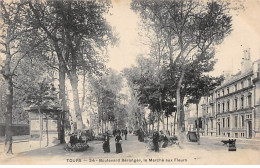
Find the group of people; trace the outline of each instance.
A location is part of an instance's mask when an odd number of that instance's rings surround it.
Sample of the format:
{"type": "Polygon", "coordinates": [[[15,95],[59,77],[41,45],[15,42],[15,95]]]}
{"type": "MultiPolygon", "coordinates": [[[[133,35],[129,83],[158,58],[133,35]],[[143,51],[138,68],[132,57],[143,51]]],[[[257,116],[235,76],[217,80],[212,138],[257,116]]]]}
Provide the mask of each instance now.
{"type": "Polygon", "coordinates": [[[121,137],[121,135],[124,136],[125,136],[125,140],[127,140],[127,136],[128,132],[127,127],[124,129],[119,130],[121,129],[115,129],[113,130],[113,134],[114,138],[118,133],[121,137]]]}
{"type": "MultiPolygon", "coordinates": [[[[152,134],[151,140],[150,142],[153,147],[152,149],[156,152],[159,152],[159,146],[163,147],[161,148],[166,148],[168,145],[170,138],[170,132],[168,131],[166,131],[165,135],[163,131],[157,132],[159,131],[154,130],[152,134]]],[[[122,147],[122,137],[125,136],[125,140],[127,140],[127,136],[128,132],[127,127],[124,129],[114,129],[113,131],[113,135],[115,138],[116,153],[121,153],[123,152],[122,147]]],[[[70,136],[69,146],[72,147],[76,144],[79,143],[86,143],[87,139],[85,134],[81,132],[77,132],[79,133],[75,133],[70,136]]],[[[103,149],[105,153],[110,153],[110,136],[108,132],[106,132],[104,136],[104,138],[103,149]]],[[[137,130],[138,139],[140,142],[144,142],[145,132],[140,128],[141,129],[137,130]]]]}
{"type": "MultiPolygon", "coordinates": [[[[121,130],[117,129],[118,130],[113,130],[113,136],[115,137],[116,153],[121,153],[123,152],[122,147],[122,139],[121,135],[125,135],[125,140],[127,140],[127,133],[128,135],[127,126],[126,128],[121,130]]],[[[105,153],[110,153],[110,139],[109,134],[107,131],[104,138],[103,149],[105,153]]]]}
{"type": "Polygon", "coordinates": [[[162,148],[166,148],[168,145],[170,136],[170,132],[167,130],[165,134],[164,133],[161,129],[160,134],[158,131],[154,130],[152,137],[153,144],[154,146],[154,150],[155,152],[159,152],[159,143],[162,142],[162,148]]]}
{"type": "MultiPolygon", "coordinates": [[[[165,148],[167,147],[169,142],[170,132],[168,131],[166,131],[165,135],[164,132],[162,130],[159,132],[155,130],[154,130],[152,134],[151,141],[152,139],[151,145],[154,147],[152,148],[155,152],[159,152],[159,146],[163,147],[161,148],[165,148]],[[162,145],[161,143],[162,141],[162,145]]],[[[140,142],[144,142],[145,132],[140,128],[137,132],[138,139],[140,142]]]]}
{"type": "Polygon", "coordinates": [[[72,133],[70,136],[69,144],[72,146],[76,144],[77,143],[86,143],[87,141],[87,136],[81,132],[76,132],[78,133],[72,133]]]}
{"type": "Polygon", "coordinates": [[[138,140],[141,142],[144,142],[145,133],[144,132],[141,127],[138,131],[137,129],[138,140]]]}

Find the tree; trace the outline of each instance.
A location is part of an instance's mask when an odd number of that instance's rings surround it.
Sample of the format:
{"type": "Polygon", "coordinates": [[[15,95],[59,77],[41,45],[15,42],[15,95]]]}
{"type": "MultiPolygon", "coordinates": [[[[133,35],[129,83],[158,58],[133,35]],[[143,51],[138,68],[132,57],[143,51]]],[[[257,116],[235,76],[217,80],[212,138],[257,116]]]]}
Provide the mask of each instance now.
{"type": "Polygon", "coordinates": [[[185,74],[190,63],[190,61],[200,60],[200,57],[202,57],[214,49],[214,44],[220,44],[231,31],[231,17],[228,13],[229,9],[228,4],[223,2],[215,1],[208,2],[187,0],[182,1],[168,0],[159,0],[143,1],[134,0],[132,3],[132,9],[139,13],[143,21],[149,20],[150,22],[154,23],[152,29],[156,28],[161,30],[167,34],[167,39],[169,50],[170,66],[174,72],[173,74],[176,87],[177,114],[178,116],[178,131],[181,135],[184,117],[184,111],[180,108],[182,107],[181,96],[181,91],[185,74]]]}
{"type": "MultiPolygon", "coordinates": [[[[187,94],[188,101],[187,99],[187,104],[192,103],[196,104],[197,120],[197,134],[199,137],[199,129],[198,122],[199,124],[198,111],[198,106],[200,101],[203,96],[205,96],[209,95],[210,91],[214,89],[219,85],[220,85],[224,78],[222,77],[212,77],[208,75],[204,75],[200,73],[198,74],[190,80],[190,87],[187,88],[188,96],[187,94]]],[[[200,137],[198,140],[198,144],[200,144],[200,137]]]]}
{"type": "Polygon", "coordinates": [[[158,131],[160,128],[160,122],[163,121],[163,130],[164,128],[164,116],[170,115],[173,110],[173,104],[171,94],[169,94],[169,88],[165,77],[166,73],[164,71],[164,67],[159,67],[160,70],[153,68],[158,65],[157,63],[157,59],[153,59],[141,57],[138,58],[138,66],[123,70],[128,81],[129,85],[134,92],[137,99],[140,105],[147,107],[151,110],[152,113],[159,113],[152,116],[157,116],[156,122],[158,122],[157,129],[158,131]],[[158,72],[160,74],[158,77],[158,72]]]}
{"type": "MultiPolygon", "coordinates": [[[[85,70],[91,73],[99,73],[99,70],[104,68],[103,63],[104,59],[102,55],[104,50],[109,43],[114,40],[111,28],[104,18],[104,13],[108,13],[109,3],[105,2],[91,1],[46,1],[48,2],[29,3],[32,13],[32,24],[46,34],[46,35],[51,42],[58,58],[60,73],[63,73],[63,79],[64,77],[64,73],[68,76],[73,92],[73,97],[74,109],[77,120],[78,129],[82,129],[83,125],[79,101],[78,88],[78,73],[85,70]]],[[[60,83],[62,89],[64,87],[64,83],[60,83]]]]}
{"type": "Polygon", "coordinates": [[[92,87],[93,85],[94,90],[94,94],[96,98],[98,109],[98,113],[102,128],[102,134],[104,130],[103,126],[104,122],[106,126],[108,122],[114,122],[114,126],[116,121],[118,123],[116,124],[124,125],[124,121],[123,120],[128,116],[126,115],[125,114],[125,109],[121,101],[124,95],[120,94],[120,92],[122,88],[122,78],[120,74],[116,73],[116,71],[109,69],[106,74],[101,77],[98,78],[100,79],[93,79],[91,82],[92,87]]]}
{"type": "Polygon", "coordinates": [[[1,33],[0,46],[1,44],[0,51],[3,55],[4,53],[5,60],[1,70],[1,74],[3,75],[5,82],[7,86],[6,95],[6,110],[5,117],[6,129],[5,134],[6,132],[5,141],[5,153],[10,154],[12,153],[12,117],[14,98],[14,83],[13,78],[15,74],[17,68],[20,64],[21,60],[33,53],[35,48],[37,48],[44,41],[34,38],[34,28],[27,24],[26,12],[24,9],[24,7],[29,4],[26,2],[17,2],[5,3],[2,1],[0,1],[1,10],[0,15],[1,33]],[[23,46],[24,43],[29,45],[23,46]]]}

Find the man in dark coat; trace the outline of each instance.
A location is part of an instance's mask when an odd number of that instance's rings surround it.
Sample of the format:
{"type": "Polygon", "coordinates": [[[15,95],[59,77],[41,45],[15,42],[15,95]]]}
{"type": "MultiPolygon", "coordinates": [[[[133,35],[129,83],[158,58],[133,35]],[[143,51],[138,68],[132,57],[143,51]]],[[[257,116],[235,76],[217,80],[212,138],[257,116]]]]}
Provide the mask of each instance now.
{"type": "Polygon", "coordinates": [[[127,133],[128,135],[127,126],[124,131],[125,139],[126,141],[127,139],[127,133]]]}
{"type": "Polygon", "coordinates": [[[141,142],[144,142],[144,132],[141,128],[139,133],[140,135],[139,141],[141,142]]]}
{"type": "Polygon", "coordinates": [[[114,138],[116,134],[116,130],[114,128],[113,133],[114,138]]]}
{"type": "Polygon", "coordinates": [[[120,129],[117,129],[117,135],[118,133],[120,137],[121,136],[121,132],[120,129]]]}
{"type": "Polygon", "coordinates": [[[70,141],[69,142],[72,146],[76,144],[77,143],[78,143],[77,135],[74,133],[70,136],[70,141]]]}
{"type": "Polygon", "coordinates": [[[138,141],[140,141],[140,129],[137,130],[138,141]]]}
{"type": "Polygon", "coordinates": [[[154,131],[153,134],[153,140],[154,148],[155,152],[159,152],[159,133],[156,131],[154,131]]]}

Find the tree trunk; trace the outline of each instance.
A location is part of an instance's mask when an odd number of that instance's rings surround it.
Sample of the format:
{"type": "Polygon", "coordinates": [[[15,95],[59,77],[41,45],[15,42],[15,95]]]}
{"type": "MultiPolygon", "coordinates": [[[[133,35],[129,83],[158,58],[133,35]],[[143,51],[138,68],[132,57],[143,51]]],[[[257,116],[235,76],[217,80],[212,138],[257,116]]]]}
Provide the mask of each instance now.
{"type": "Polygon", "coordinates": [[[197,132],[198,142],[197,140],[198,144],[199,145],[200,145],[200,141],[199,128],[199,123],[198,110],[198,103],[199,105],[198,101],[196,104],[196,108],[197,120],[197,130],[196,128],[197,132]]]}
{"type": "Polygon", "coordinates": [[[7,85],[6,96],[6,107],[5,124],[5,150],[4,150],[6,154],[12,154],[12,114],[13,96],[13,82],[11,77],[9,75],[9,78],[5,78],[7,82],[8,87],[7,85]]]}
{"type": "MultiPolygon", "coordinates": [[[[65,83],[65,75],[66,75],[64,70],[63,69],[63,64],[62,66],[60,62],[59,65],[59,94],[59,98],[61,101],[62,107],[62,111],[60,121],[60,142],[61,144],[66,143],[65,140],[65,136],[66,122],[68,122],[68,117],[69,119],[68,112],[69,114],[68,109],[66,98],[65,83]]],[[[72,127],[71,129],[73,129],[72,127]]]]}
{"type": "Polygon", "coordinates": [[[167,116],[167,132],[168,130],[168,114],[167,116]]]}
{"type": "Polygon", "coordinates": [[[83,110],[84,108],[86,94],[85,91],[86,93],[86,86],[85,88],[86,78],[86,71],[84,68],[83,77],[82,89],[83,87],[82,91],[83,93],[82,97],[81,106],[82,111],[85,111],[83,110]]]}
{"type": "Polygon", "coordinates": [[[73,72],[73,74],[72,72],[70,76],[69,74],[69,77],[73,93],[73,97],[74,109],[76,115],[77,125],[77,129],[78,129],[82,130],[83,128],[83,124],[81,112],[79,101],[78,86],[78,80],[76,72],[73,72]]]}
{"type": "Polygon", "coordinates": [[[9,35],[10,31],[8,28],[8,35],[6,39],[6,59],[4,62],[4,66],[2,70],[2,73],[5,80],[7,84],[6,97],[6,105],[5,124],[5,143],[4,152],[7,154],[12,154],[12,115],[13,97],[13,84],[12,75],[10,67],[11,61],[10,46],[9,35]]]}
{"type": "Polygon", "coordinates": [[[176,122],[176,120],[177,112],[175,112],[174,121],[174,131],[173,132],[175,137],[176,122]]]}
{"type": "Polygon", "coordinates": [[[163,128],[162,128],[165,133],[165,120],[164,122],[165,117],[163,113],[163,111],[161,111],[162,122],[163,128]]]}
{"type": "Polygon", "coordinates": [[[102,135],[104,133],[103,124],[104,126],[103,122],[103,118],[101,121],[101,131],[102,135]]]}
{"type": "Polygon", "coordinates": [[[160,112],[158,115],[158,120],[157,131],[160,131],[160,112]]]}
{"type": "Polygon", "coordinates": [[[46,136],[47,142],[46,146],[50,145],[49,144],[49,138],[48,125],[48,119],[46,115],[46,136]]]}
{"type": "Polygon", "coordinates": [[[182,116],[183,110],[181,108],[181,86],[184,76],[185,71],[183,70],[182,70],[180,78],[178,82],[176,91],[177,107],[177,120],[178,118],[177,123],[178,135],[180,136],[179,138],[182,143],[184,140],[184,134],[182,129],[183,121],[182,122],[183,118],[182,116]]]}

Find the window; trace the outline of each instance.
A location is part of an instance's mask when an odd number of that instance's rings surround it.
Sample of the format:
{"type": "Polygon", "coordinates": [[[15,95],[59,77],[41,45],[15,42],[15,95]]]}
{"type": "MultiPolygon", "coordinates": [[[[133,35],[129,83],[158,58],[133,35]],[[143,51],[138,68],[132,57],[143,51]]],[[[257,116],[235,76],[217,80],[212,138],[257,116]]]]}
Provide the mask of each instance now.
{"type": "Polygon", "coordinates": [[[227,89],[227,94],[229,94],[229,86],[227,89]]]}
{"type": "Polygon", "coordinates": [[[218,90],[218,97],[220,97],[220,92],[218,90]]]}
{"type": "Polygon", "coordinates": [[[241,126],[243,129],[244,125],[244,115],[241,115],[241,126]]]}
{"type": "Polygon", "coordinates": [[[244,97],[242,95],[241,100],[241,109],[245,108],[244,107],[244,97]]]}
{"type": "Polygon", "coordinates": [[[211,127],[213,130],[213,119],[211,119],[211,127]]]}
{"type": "Polygon", "coordinates": [[[235,110],[237,110],[237,105],[238,101],[237,103],[237,97],[235,100],[235,110]]]}
{"type": "Polygon", "coordinates": [[[249,78],[248,81],[248,86],[252,85],[251,84],[251,78],[249,78]]]}
{"type": "Polygon", "coordinates": [[[229,129],[230,125],[230,117],[228,117],[227,120],[227,126],[229,129]]]}
{"type": "Polygon", "coordinates": [[[235,128],[239,127],[238,126],[238,116],[235,116],[235,128]]]}
{"type": "Polygon", "coordinates": [[[222,103],[222,112],[225,112],[225,103],[222,103]]]}
{"type": "Polygon", "coordinates": [[[224,90],[222,90],[222,96],[224,96],[224,90]]]}
{"type": "Polygon", "coordinates": [[[230,109],[230,101],[228,99],[227,104],[227,110],[229,113],[230,109]]]}
{"type": "Polygon", "coordinates": [[[220,112],[220,104],[218,102],[218,112],[220,112]]]}
{"type": "Polygon", "coordinates": [[[251,95],[248,95],[248,107],[252,107],[252,104],[251,95]]]}
{"type": "Polygon", "coordinates": [[[244,87],[244,83],[245,82],[241,81],[241,89],[245,88],[244,87]]]}
{"type": "Polygon", "coordinates": [[[237,91],[237,84],[235,84],[235,91],[237,91]]]}
{"type": "Polygon", "coordinates": [[[223,126],[222,124],[223,128],[225,128],[225,118],[222,118],[222,122],[223,126]]]}

